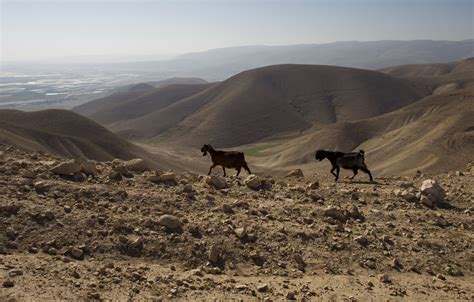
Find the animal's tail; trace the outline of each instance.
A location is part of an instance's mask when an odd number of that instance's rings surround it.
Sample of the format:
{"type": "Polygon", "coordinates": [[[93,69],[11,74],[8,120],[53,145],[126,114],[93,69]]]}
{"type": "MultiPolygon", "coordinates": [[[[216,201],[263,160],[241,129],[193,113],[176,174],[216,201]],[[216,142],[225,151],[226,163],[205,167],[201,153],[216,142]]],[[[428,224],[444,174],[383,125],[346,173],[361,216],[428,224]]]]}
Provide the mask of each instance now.
{"type": "Polygon", "coordinates": [[[364,156],[365,155],[365,151],[361,149],[360,148],[359,153],[360,155],[364,156]]]}

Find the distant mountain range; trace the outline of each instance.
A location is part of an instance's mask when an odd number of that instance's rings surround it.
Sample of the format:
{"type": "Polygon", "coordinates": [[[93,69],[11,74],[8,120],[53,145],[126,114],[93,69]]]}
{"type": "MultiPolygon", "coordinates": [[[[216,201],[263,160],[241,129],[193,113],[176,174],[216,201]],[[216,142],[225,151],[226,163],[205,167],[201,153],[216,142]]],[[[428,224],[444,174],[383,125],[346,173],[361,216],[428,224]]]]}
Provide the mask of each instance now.
{"type": "Polygon", "coordinates": [[[135,57],[130,58],[131,62],[125,62],[123,57],[120,62],[111,63],[109,59],[101,61],[96,58],[87,65],[82,58],[81,64],[65,63],[61,61],[56,64],[45,63],[37,64],[31,62],[23,64],[19,63],[12,64],[5,62],[2,68],[7,71],[14,69],[27,71],[66,70],[79,72],[90,69],[98,69],[108,72],[130,72],[145,73],[149,76],[155,76],[156,80],[174,77],[198,77],[210,81],[223,80],[244,70],[278,64],[308,64],[331,65],[369,69],[379,69],[391,66],[406,64],[418,64],[441,63],[457,61],[474,56],[474,39],[459,41],[440,41],[424,40],[402,41],[372,41],[366,42],[350,41],[321,44],[311,44],[276,46],[247,46],[223,48],[180,55],[168,60],[151,60],[146,57],[139,59],[135,57]]]}

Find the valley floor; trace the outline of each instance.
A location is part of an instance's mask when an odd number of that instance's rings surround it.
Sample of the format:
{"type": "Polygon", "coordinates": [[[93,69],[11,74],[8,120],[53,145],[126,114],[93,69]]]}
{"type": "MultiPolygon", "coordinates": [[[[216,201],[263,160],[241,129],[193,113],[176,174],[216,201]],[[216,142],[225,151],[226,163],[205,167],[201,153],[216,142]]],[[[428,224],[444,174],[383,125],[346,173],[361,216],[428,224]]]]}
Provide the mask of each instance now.
{"type": "Polygon", "coordinates": [[[326,174],[307,175],[302,178],[266,179],[267,187],[256,192],[243,183],[246,176],[226,178],[227,188],[217,189],[207,183],[207,177],[191,173],[167,174],[167,181],[157,182],[153,172],[134,173],[112,181],[113,163],[98,163],[99,176],[78,181],[62,178],[50,172],[51,167],[62,159],[45,154],[22,152],[12,147],[0,145],[0,301],[96,300],[242,300],[246,301],[315,300],[345,301],[416,300],[474,300],[474,171],[454,172],[413,177],[378,177],[375,183],[365,182],[365,175],[359,175],[359,181],[344,179],[337,183],[326,174]],[[412,198],[426,179],[436,179],[446,191],[450,207],[430,209],[412,198]]]}

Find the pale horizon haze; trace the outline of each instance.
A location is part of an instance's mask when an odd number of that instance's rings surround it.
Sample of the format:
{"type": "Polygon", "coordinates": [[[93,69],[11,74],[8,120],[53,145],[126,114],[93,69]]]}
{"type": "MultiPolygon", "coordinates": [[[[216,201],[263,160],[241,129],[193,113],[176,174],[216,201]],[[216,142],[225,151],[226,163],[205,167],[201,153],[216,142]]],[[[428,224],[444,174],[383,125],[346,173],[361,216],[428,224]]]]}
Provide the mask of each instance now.
{"type": "Polygon", "coordinates": [[[321,43],[340,41],[411,40],[459,40],[472,39],[474,30],[473,19],[473,0],[368,0],[352,1],[348,0],[282,1],[91,1],[63,1],[1,0],[1,61],[28,60],[38,60],[57,57],[113,55],[122,56],[147,55],[164,56],[233,46],[256,45],[279,45],[321,43]]]}

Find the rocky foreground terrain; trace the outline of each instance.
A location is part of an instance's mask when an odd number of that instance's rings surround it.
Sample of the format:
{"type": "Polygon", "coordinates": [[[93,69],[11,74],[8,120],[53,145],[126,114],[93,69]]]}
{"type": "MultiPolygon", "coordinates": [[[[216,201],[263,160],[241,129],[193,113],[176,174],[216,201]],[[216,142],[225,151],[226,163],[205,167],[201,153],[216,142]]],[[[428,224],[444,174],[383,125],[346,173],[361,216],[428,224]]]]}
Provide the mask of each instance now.
{"type": "Polygon", "coordinates": [[[326,172],[304,177],[297,170],[281,180],[262,176],[221,177],[146,171],[143,161],[88,163],[63,163],[64,159],[41,153],[26,153],[9,146],[0,145],[0,301],[85,299],[98,300],[261,300],[268,301],[291,300],[470,300],[474,299],[474,185],[474,170],[469,166],[466,170],[434,175],[417,174],[410,177],[376,177],[376,183],[365,182],[366,175],[358,175],[356,180],[343,179],[337,183],[326,172]]]}

